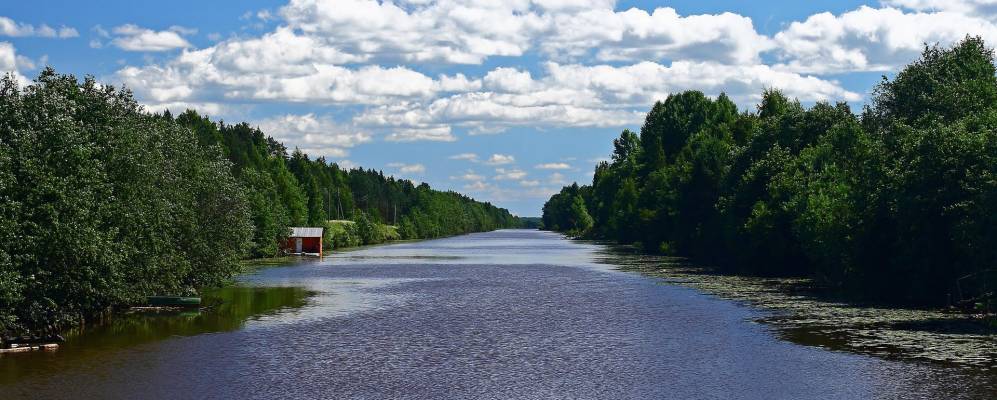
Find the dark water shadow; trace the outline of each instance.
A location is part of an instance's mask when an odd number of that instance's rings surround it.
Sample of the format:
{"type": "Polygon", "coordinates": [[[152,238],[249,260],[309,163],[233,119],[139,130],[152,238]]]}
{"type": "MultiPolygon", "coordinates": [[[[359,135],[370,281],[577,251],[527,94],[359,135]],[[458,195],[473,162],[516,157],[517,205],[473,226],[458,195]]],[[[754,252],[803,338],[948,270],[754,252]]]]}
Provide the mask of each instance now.
{"type": "Polygon", "coordinates": [[[854,301],[814,284],[810,279],[761,277],[735,275],[696,265],[687,259],[646,254],[632,247],[602,243],[604,250],[597,255],[598,261],[618,269],[660,279],[666,282],[695,288],[709,295],[746,304],[764,311],[767,315],[755,321],[771,327],[777,337],[798,344],[831,350],[862,354],[888,359],[927,362],[979,371],[997,380],[997,329],[981,319],[942,310],[903,308],[854,301]]]}
{"type": "Polygon", "coordinates": [[[34,374],[50,374],[78,363],[84,359],[101,357],[106,354],[172,338],[238,330],[248,321],[290,309],[302,307],[307,303],[310,292],[299,287],[264,287],[232,286],[207,291],[202,294],[203,305],[202,309],[129,312],[114,315],[102,324],[89,326],[67,333],[66,340],[57,351],[7,354],[0,355],[0,386],[34,374]]]}

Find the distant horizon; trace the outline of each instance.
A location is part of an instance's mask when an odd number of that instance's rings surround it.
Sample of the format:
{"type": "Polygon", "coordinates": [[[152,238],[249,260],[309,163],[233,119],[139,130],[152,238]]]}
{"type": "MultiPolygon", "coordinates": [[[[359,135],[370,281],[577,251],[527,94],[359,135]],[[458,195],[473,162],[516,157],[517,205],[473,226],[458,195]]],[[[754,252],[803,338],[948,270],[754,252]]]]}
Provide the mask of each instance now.
{"type": "Polygon", "coordinates": [[[919,0],[774,2],[731,4],[721,1],[535,1],[486,7],[472,3],[270,0],[253,4],[184,1],[156,9],[117,0],[95,7],[67,0],[9,4],[0,14],[0,68],[28,81],[48,64],[61,73],[95,76],[102,83],[127,86],[150,112],[169,110],[176,115],[189,107],[216,120],[250,123],[292,148],[349,168],[359,166],[486,201],[520,216],[538,216],[545,200],[566,184],[590,182],[595,164],[610,157],[612,140],[624,129],[639,130],[644,114],[655,101],[682,90],[700,90],[712,98],[725,91],[742,110],[753,110],[763,89],[775,86],[808,105],[821,101],[847,101],[856,111],[868,101],[873,84],[916,58],[926,43],[949,45],[971,34],[997,44],[997,13],[982,0],[941,1],[919,0]]]}

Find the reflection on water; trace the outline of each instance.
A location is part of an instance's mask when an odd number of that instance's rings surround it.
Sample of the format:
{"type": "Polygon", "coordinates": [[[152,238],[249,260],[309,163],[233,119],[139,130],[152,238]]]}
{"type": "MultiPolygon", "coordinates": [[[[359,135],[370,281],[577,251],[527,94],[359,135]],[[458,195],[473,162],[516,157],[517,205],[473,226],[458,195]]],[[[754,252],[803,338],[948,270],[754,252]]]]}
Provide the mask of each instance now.
{"type": "Polygon", "coordinates": [[[41,352],[0,355],[0,384],[13,382],[28,375],[49,373],[69,367],[90,357],[99,357],[104,353],[179,336],[191,336],[208,333],[231,331],[242,328],[251,319],[264,317],[284,310],[303,306],[309,294],[307,290],[297,287],[259,287],[233,286],[208,291],[202,295],[203,307],[199,310],[156,310],[133,312],[116,315],[104,324],[68,333],[66,341],[56,353],[41,352]]]}
{"type": "MultiPolygon", "coordinates": [[[[566,240],[559,234],[522,230],[508,230],[429,241],[382,246],[335,254],[323,260],[298,259],[283,267],[259,269],[239,278],[241,286],[219,294],[227,300],[200,314],[128,315],[74,337],[59,352],[0,358],[0,398],[270,399],[274,398],[449,399],[487,398],[510,399],[649,399],[664,398],[763,399],[992,398],[997,377],[972,363],[958,369],[948,364],[882,358],[838,350],[855,343],[851,336],[834,337],[812,329],[792,330],[789,326],[810,326],[811,313],[785,313],[768,306],[755,307],[709,295],[718,281],[674,270],[651,277],[619,269],[637,265],[660,267],[660,261],[607,252],[607,246],[566,240]],[[665,282],[657,276],[684,281],[682,286],[665,282]],[[760,324],[773,318],[796,322],[760,324]]],[[[779,292],[771,287],[732,290],[722,296],[737,300],[779,292]]],[[[779,294],[779,302],[790,304],[795,295],[779,294]]],[[[895,332],[910,329],[912,325],[895,325],[895,332]]],[[[728,282],[718,286],[741,287],[728,282]]]]}
{"type": "Polygon", "coordinates": [[[854,352],[893,359],[925,360],[985,371],[997,368],[997,331],[980,321],[969,319],[962,314],[927,310],[862,306],[825,299],[807,279],[763,278],[713,274],[707,270],[690,265],[683,259],[642,254],[622,246],[607,246],[598,257],[604,262],[618,266],[622,269],[661,278],[669,282],[691,287],[727,299],[740,301],[774,312],[756,319],[777,328],[778,336],[796,343],[830,349],[854,352]]]}

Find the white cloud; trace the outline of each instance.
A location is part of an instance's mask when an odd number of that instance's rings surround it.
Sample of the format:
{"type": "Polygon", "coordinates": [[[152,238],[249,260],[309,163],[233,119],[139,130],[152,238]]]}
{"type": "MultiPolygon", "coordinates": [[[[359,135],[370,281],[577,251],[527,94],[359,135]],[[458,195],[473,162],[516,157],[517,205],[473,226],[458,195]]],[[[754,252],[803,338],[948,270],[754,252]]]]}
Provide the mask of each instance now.
{"type": "Polygon", "coordinates": [[[685,90],[701,90],[710,95],[726,91],[741,107],[750,107],[758,102],[763,89],[771,87],[781,88],[790,96],[806,101],[829,100],[859,100],[862,96],[843,88],[836,82],[777,69],[764,65],[731,65],[677,61],[668,66],[647,62],[624,66],[597,65],[593,66],[546,64],[546,76],[536,80],[528,74],[509,69],[499,69],[486,75],[484,87],[487,91],[460,93],[438,98],[428,102],[405,102],[366,109],[354,119],[358,125],[381,127],[434,126],[445,124],[470,127],[472,133],[478,133],[483,125],[495,131],[516,125],[567,127],[617,127],[639,124],[647,107],[655,101],[665,99],[668,94],[685,90]]]}
{"type": "Polygon", "coordinates": [[[0,70],[7,72],[17,70],[17,55],[14,46],[8,42],[0,42],[0,70]]]}
{"type": "Polygon", "coordinates": [[[756,61],[760,52],[771,47],[770,39],[758,33],[749,18],[731,13],[681,16],[673,8],[659,8],[650,12],[635,8],[615,12],[615,0],[523,0],[500,2],[466,1],[414,1],[382,2],[370,0],[293,0],[279,11],[288,27],[309,36],[321,37],[326,46],[341,49],[347,53],[380,59],[409,62],[442,62],[460,64],[479,64],[494,56],[521,56],[534,49],[556,59],[572,59],[589,55],[603,61],[676,59],[680,58],[731,63],[748,63],[756,61]]]}
{"type": "Polygon", "coordinates": [[[754,104],[758,100],[763,89],[771,87],[783,89],[789,96],[798,98],[803,101],[830,100],[842,100],[855,101],[860,99],[860,95],[842,88],[837,82],[775,69],[766,65],[731,65],[683,61],[677,61],[668,66],[650,62],[646,62],[620,67],[605,65],[590,66],[549,64],[550,81],[577,91],[593,93],[594,99],[604,104],[629,105],[645,107],[657,100],[663,100],[668,94],[688,90],[699,90],[711,95],[725,92],[742,105],[754,104]]]}
{"type": "Polygon", "coordinates": [[[19,70],[19,64],[23,64],[22,58],[17,53],[15,48],[11,43],[0,41],[0,75],[11,74],[20,86],[25,86],[30,83],[30,79],[21,74],[19,70]]]}
{"type": "Polygon", "coordinates": [[[447,158],[454,160],[464,160],[473,162],[477,162],[478,160],[478,155],[474,153],[460,153],[462,154],[457,154],[449,157],[447,158]]]}
{"type": "MultiPolygon", "coordinates": [[[[113,31],[116,36],[111,42],[116,46],[127,51],[135,51],[154,52],[171,50],[191,47],[191,44],[185,39],[175,30],[156,31],[131,24],[128,24],[116,27],[113,31]]],[[[179,28],[175,26],[172,28],[179,28]]]]}
{"type": "Polygon", "coordinates": [[[509,128],[504,126],[487,125],[483,123],[476,123],[473,122],[465,124],[471,128],[468,133],[468,134],[473,136],[478,135],[487,135],[498,134],[506,131],[509,128]]]}
{"type": "MultiPolygon", "coordinates": [[[[789,27],[775,35],[775,40],[778,44],[778,54],[783,63],[778,68],[789,71],[819,73],[830,73],[860,71],[885,71],[892,70],[917,58],[926,43],[948,45],[962,39],[968,35],[979,35],[991,43],[997,40],[997,25],[980,15],[957,12],[960,7],[948,7],[938,12],[908,12],[895,8],[874,8],[863,6],[855,10],[836,15],[827,12],[814,15],[801,22],[793,22],[789,27]]],[[[932,3],[925,1],[908,1],[907,3],[932,3]]]]}
{"type": "Polygon", "coordinates": [[[440,75],[437,84],[438,90],[442,92],[459,92],[480,90],[482,86],[481,80],[470,80],[463,74],[459,73],[453,76],[440,75]]]}
{"type": "Polygon", "coordinates": [[[399,142],[426,141],[434,141],[451,142],[456,140],[456,137],[452,134],[449,126],[437,126],[435,127],[422,127],[399,129],[395,130],[387,136],[386,140],[390,141],[399,142]]]}
{"type": "Polygon", "coordinates": [[[257,126],[265,133],[282,142],[289,147],[298,147],[304,152],[314,157],[323,156],[330,158],[337,158],[344,157],[348,154],[346,149],[372,140],[372,135],[356,128],[339,124],[329,117],[310,113],[302,115],[287,114],[264,119],[257,122],[257,126]]]}
{"type": "Polygon", "coordinates": [[[178,56],[161,64],[122,68],[115,76],[134,90],[143,103],[288,102],[365,106],[355,113],[350,124],[375,132],[383,132],[390,141],[455,141],[457,128],[472,135],[500,133],[514,126],[547,127],[617,127],[639,125],[648,106],[674,92],[695,88],[713,96],[724,90],[742,107],[755,105],[763,88],[776,87],[804,101],[861,99],[832,80],[798,74],[786,66],[798,59],[785,56],[780,69],[758,63],[758,56],[773,40],[756,35],[749,19],[732,14],[680,16],[672,9],[613,11],[612,1],[431,2],[423,1],[382,2],[353,0],[335,1],[295,0],[279,11],[284,23],[257,37],[233,37],[203,49],[182,51],[178,56]],[[596,54],[582,60],[653,60],[630,64],[542,63],[539,70],[499,67],[471,77],[462,73],[432,77],[396,62],[479,62],[493,55],[520,55],[532,50],[556,59],[578,59],[577,50],[594,46],[614,53],[596,54]],[[590,20],[602,14],[607,21],[590,20]],[[659,62],[662,57],[676,61],[659,62]]]}
{"type": "Polygon", "coordinates": [[[527,176],[526,172],[518,169],[514,169],[496,168],[495,171],[496,175],[492,178],[495,180],[521,180],[527,176]]]}
{"type": "Polygon", "coordinates": [[[421,174],[425,173],[426,169],[423,164],[408,164],[402,163],[394,162],[388,164],[388,167],[395,168],[402,174],[421,174]]]}
{"type": "Polygon", "coordinates": [[[463,188],[464,190],[473,191],[479,191],[477,192],[488,190],[493,190],[497,188],[490,184],[483,181],[476,181],[464,185],[463,188]]]}
{"type": "Polygon", "coordinates": [[[298,146],[297,149],[306,154],[311,158],[324,157],[327,159],[344,157],[348,155],[348,151],[340,147],[328,146],[302,147],[298,146]]]}
{"type": "Polygon", "coordinates": [[[257,12],[256,15],[257,18],[263,21],[268,21],[273,19],[274,17],[270,10],[265,9],[257,12]]]}
{"type": "Polygon", "coordinates": [[[31,24],[19,23],[7,17],[0,16],[0,36],[23,37],[69,38],[79,37],[78,32],[73,28],[63,26],[57,29],[43,23],[37,27],[31,24]]]}
{"type": "Polygon", "coordinates": [[[534,81],[529,72],[525,71],[520,71],[513,68],[500,67],[487,73],[483,79],[485,87],[498,92],[517,93],[527,93],[534,89],[534,81]]]}
{"type": "Polygon", "coordinates": [[[215,116],[225,114],[235,108],[226,104],[211,102],[198,102],[176,101],[164,101],[162,102],[147,102],[142,104],[147,111],[154,112],[162,112],[168,110],[172,113],[177,114],[189,109],[196,110],[201,114],[215,116]]]}
{"type": "Polygon", "coordinates": [[[572,167],[566,163],[546,163],[540,164],[535,166],[536,169],[553,170],[562,170],[569,169],[572,167]]]}
{"type": "Polygon", "coordinates": [[[463,174],[455,176],[451,176],[450,179],[453,180],[476,181],[484,181],[485,177],[476,173],[472,170],[468,170],[463,174]]]}
{"type": "Polygon", "coordinates": [[[886,0],[881,2],[885,5],[919,11],[946,11],[955,12],[967,15],[977,15],[991,17],[997,13],[997,0],[886,0]]]}
{"type": "Polygon", "coordinates": [[[581,12],[554,15],[552,32],[541,44],[542,50],[556,58],[576,58],[594,53],[596,59],[604,61],[623,61],[677,59],[720,62],[730,64],[748,64],[757,63],[760,53],[772,47],[771,39],[756,32],[750,18],[728,12],[716,15],[699,15],[681,16],[673,8],[659,8],[650,12],[636,8],[617,12],[609,8],[585,10],[581,12]]]}
{"type": "Polygon", "coordinates": [[[125,67],[116,73],[118,79],[136,89],[141,98],[152,94],[142,92],[147,88],[187,86],[193,88],[190,97],[220,97],[235,101],[261,100],[299,102],[314,102],[328,104],[387,104],[412,99],[430,98],[438,90],[439,82],[405,67],[384,68],[379,66],[368,66],[352,69],[331,64],[342,60],[339,53],[312,48],[308,40],[282,42],[276,39],[265,38],[251,41],[229,40],[203,50],[184,51],[179,56],[163,65],[149,65],[142,67],[125,67]]]}
{"type": "Polygon", "coordinates": [[[515,157],[511,155],[496,154],[492,154],[488,159],[484,161],[485,164],[492,165],[502,165],[509,164],[515,162],[515,157]]]}
{"type": "Polygon", "coordinates": [[[528,2],[470,2],[454,1],[432,2],[410,1],[399,4],[369,0],[347,0],[333,1],[311,0],[293,0],[279,11],[290,27],[310,36],[322,37],[328,46],[342,49],[349,53],[410,62],[424,62],[439,61],[464,64],[478,64],[490,56],[520,56],[529,50],[533,36],[550,23],[537,13],[532,11],[528,2]]]}
{"type": "Polygon", "coordinates": [[[535,187],[540,185],[540,182],[537,180],[522,180],[519,182],[520,186],[527,187],[535,187]]]}

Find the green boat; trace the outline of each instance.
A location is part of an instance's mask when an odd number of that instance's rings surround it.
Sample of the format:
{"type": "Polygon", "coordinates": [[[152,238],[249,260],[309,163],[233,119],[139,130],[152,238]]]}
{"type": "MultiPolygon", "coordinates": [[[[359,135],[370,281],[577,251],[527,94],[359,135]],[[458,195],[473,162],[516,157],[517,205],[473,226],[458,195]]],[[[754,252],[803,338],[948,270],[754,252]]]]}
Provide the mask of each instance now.
{"type": "Polygon", "coordinates": [[[152,306],[171,307],[198,307],[201,303],[201,297],[169,296],[149,296],[147,299],[148,305],[152,306]]]}

